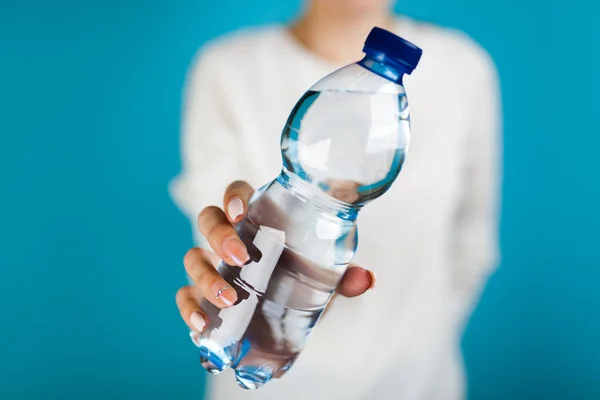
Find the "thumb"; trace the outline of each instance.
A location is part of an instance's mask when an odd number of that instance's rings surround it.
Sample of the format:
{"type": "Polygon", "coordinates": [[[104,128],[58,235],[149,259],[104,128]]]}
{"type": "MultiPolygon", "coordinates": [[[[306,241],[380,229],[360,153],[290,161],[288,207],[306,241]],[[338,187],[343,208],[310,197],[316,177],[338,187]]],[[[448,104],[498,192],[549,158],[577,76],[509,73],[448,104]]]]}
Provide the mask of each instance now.
{"type": "Polygon", "coordinates": [[[361,295],[374,287],[376,280],[375,274],[371,271],[357,266],[350,266],[346,271],[337,290],[340,294],[346,297],[355,297],[361,295]]]}

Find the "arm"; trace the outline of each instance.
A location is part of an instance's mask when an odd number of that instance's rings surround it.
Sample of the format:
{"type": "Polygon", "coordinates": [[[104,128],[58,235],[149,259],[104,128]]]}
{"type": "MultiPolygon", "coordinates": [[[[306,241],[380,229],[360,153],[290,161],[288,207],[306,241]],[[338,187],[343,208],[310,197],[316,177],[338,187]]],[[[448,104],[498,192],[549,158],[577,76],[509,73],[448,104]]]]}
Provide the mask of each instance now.
{"type": "Polygon", "coordinates": [[[457,327],[462,329],[474,308],[487,280],[499,261],[498,236],[498,214],[501,179],[500,167],[501,145],[501,109],[498,77],[493,63],[482,50],[474,73],[471,79],[471,89],[468,104],[472,117],[464,146],[466,153],[463,170],[464,178],[463,196],[456,217],[453,238],[453,310],[457,327]]]}

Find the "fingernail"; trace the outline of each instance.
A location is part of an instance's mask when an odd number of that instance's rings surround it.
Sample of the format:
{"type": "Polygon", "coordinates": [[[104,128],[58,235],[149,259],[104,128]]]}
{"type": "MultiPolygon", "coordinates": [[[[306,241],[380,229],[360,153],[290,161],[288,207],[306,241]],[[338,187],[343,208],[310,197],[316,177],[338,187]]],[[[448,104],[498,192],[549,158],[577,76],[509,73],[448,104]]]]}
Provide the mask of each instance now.
{"type": "Polygon", "coordinates": [[[197,312],[193,312],[191,315],[190,320],[195,329],[199,332],[201,332],[205,329],[206,324],[205,320],[201,314],[197,312]]]}
{"type": "Polygon", "coordinates": [[[368,289],[369,290],[373,289],[375,287],[376,281],[377,280],[376,275],[373,271],[369,270],[367,270],[371,277],[371,284],[368,289]]]}
{"type": "Polygon", "coordinates": [[[228,307],[233,305],[237,300],[237,294],[235,290],[230,286],[224,282],[220,281],[214,283],[212,287],[212,291],[216,299],[220,300],[223,303],[228,307]]]}
{"type": "Polygon", "coordinates": [[[240,198],[236,197],[235,197],[228,203],[227,210],[229,216],[232,221],[233,221],[239,216],[243,213],[244,209],[242,200],[240,198]]]}
{"type": "Polygon", "coordinates": [[[223,251],[240,267],[244,265],[249,259],[248,253],[243,243],[239,239],[235,238],[229,238],[224,241],[222,247],[223,251]]]}

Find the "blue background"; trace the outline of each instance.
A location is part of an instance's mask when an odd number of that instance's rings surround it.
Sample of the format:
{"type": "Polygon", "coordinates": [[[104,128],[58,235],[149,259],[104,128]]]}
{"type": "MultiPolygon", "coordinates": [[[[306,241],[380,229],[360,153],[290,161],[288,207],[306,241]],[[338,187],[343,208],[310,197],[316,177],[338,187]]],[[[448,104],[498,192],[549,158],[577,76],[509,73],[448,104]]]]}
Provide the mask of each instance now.
{"type": "MultiPolygon", "coordinates": [[[[176,288],[184,282],[181,258],[192,242],[189,225],[167,196],[167,182],[179,171],[178,134],[183,76],[196,48],[216,35],[243,25],[290,20],[299,6],[299,1],[168,0],[6,1],[0,1],[0,289],[0,399],[202,398],[204,376],[173,301],[176,288]]],[[[595,2],[534,0],[405,0],[398,3],[397,10],[424,19],[465,30],[493,54],[502,77],[505,117],[505,179],[502,230],[503,265],[492,279],[464,338],[471,399],[600,399],[600,239],[600,188],[599,167],[600,130],[594,120],[600,112],[598,96],[598,33],[593,27],[600,16],[595,2]]]]}

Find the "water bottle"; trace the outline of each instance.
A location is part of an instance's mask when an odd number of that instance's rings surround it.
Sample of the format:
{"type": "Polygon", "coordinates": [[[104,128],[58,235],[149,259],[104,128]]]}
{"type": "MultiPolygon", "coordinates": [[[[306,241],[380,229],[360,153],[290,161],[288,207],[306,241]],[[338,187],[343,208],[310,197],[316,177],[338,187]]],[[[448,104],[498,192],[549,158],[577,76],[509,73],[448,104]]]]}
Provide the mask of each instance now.
{"type": "Polygon", "coordinates": [[[250,202],[247,217],[236,226],[241,239],[247,246],[251,260],[241,268],[221,262],[218,270],[231,287],[237,291],[238,301],[231,308],[219,309],[204,299],[202,306],[208,317],[208,328],[195,340],[200,350],[202,365],[211,373],[219,373],[230,368],[235,370],[236,380],[242,388],[253,389],[281,376],[291,367],[327,305],[353,257],[357,246],[357,214],[365,204],[383,194],[391,185],[401,170],[408,149],[410,134],[409,106],[403,84],[403,76],[412,72],[419,62],[422,51],[411,43],[383,29],[374,28],[367,37],[363,50],[365,57],[358,62],[344,67],[323,78],[307,91],[294,107],[283,130],[281,141],[283,169],[277,178],[257,191],[250,202]]]}

